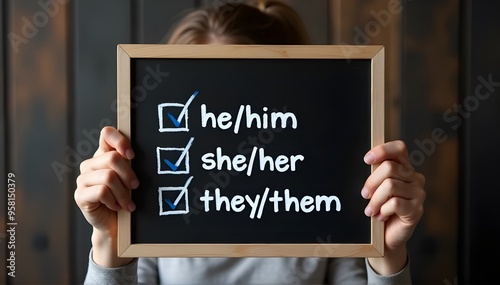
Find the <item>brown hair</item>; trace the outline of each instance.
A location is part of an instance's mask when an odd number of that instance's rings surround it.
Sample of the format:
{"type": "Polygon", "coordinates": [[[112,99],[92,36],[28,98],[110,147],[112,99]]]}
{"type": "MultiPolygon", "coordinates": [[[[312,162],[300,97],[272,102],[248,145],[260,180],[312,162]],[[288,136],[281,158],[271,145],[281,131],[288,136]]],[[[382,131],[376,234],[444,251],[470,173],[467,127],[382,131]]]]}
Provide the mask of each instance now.
{"type": "Polygon", "coordinates": [[[217,8],[209,8],[196,10],[186,15],[177,25],[173,31],[167,44],[206,44],[211,43],[234,44],[277,44],[288,45],[309,44],[309,39],[304,25],[300,17],[293,8],[280,1],[272,0],[252,0],[246,4],[242,3],[231,3],[225,4],[217,8]]]}

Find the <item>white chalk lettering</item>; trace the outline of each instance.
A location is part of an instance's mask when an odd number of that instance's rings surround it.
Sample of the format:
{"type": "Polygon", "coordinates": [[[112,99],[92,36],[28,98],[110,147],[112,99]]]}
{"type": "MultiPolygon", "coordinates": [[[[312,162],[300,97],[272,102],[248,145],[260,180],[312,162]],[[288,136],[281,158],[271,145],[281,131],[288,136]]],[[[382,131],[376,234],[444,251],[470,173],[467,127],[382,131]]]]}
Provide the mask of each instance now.
{"type": "Polygon", "coordinates": [[[212,195],[209,190],[205,190],[204,195],[199,198],[203,203],[205,212],[211,212],[210,204],[215,204],[215,211],[219,212],[222,211],[230,212],[231,211],[239,213],[244,211],[248,206],[250,209],[249,218],[252,219],[256,218],[261,220],[266,203],[269,202],[273,205],[273,209],[276,214],[281,211],[290,212],[294,211],[297,212],[310,213],[314,211],[318,212],[322,211],[327,212],[331,212],[333,208],[337,212],[341,212],[341,201],[336,195],[323,195],[296,197],[291,194],[289,189],[283,190],[283,195],[277,190],[274,191],[272,196],[267,198],[270,190],[267,186],[262,195],[256,194],[253,198],[249,195],[242,196],[236,195],[232,197],[221,195],[221,190],[217,187],[212,195]],[[336,204],[332,207],[332,203],[336,204]]]}
{"type": "Polygon", "coordinates": [[[257,163],[258,170],[263,171],[267,171],[274,172],[272,171],[283,172],[290,171],[295,172],[297,169],[297,165],[299,161],[304,161],[304,156],[300,154],[294,155],[279,155],[275,158],[269,155],[266,155],[264,148],[260,148],[254,147],[248,157],[242,154],[238,154],[232,157],[223,153],[222,147],[217,147],[214,153],[206,153],[201,158],[203,169],[208,170],[223,170],[242,172],[247,171],[247,175],[251,176],[254,167],[254,163],[257,163]]]}
{"type": "Polygon", "coordinates": [[[284,129],[290,126],[294,129],[297,129],[298,125],[297,119],[294,113],[290,112],[268,112],[269,110],[267,106],[262,108],[263,113],[262,114],[252,111],[252,107],[249,105],[240,105],[233,125],[233,116],[228,112],[222,112],[217,115],[212,112],[207,111],[207,107],[206,104],[202,104],[200,108],[201,112],[201,126],[204,128],[211,126],[213,129],[218,128],[222,130],[227,130],[233,128],[233,132],[237,135],[241,127],[263,129],[273,128],[272,129],[280,128],[284,129]],[[245,123],[241,123],[243,119],[245,123]]]}

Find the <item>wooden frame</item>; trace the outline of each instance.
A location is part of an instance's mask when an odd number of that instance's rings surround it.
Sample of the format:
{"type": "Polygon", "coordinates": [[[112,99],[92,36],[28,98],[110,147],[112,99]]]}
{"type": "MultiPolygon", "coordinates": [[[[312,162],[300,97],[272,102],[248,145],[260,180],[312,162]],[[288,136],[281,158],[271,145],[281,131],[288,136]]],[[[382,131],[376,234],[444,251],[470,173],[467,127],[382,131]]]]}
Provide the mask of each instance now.
{"type": "MultiPolygon", "coordinates": [[[[371,59],[371,146],[384,144],[384,46],[295,46],[207,45],[202,47],[193,45],[146,45],[126,44],[117,46],[117,89],[118,111],[118,128],[126,137],[131,138],[130,106],[131,88],[131,59],[136,58],[272,58],[312,59],[371,59]]],[[[123,257],[379,257],[384,255],[384,223],[379,221],[375,218],[371,218],[371,243],[365,244],[332,244],[328,243],[300,244],[131,244],[131,214],[123,210],[118,213],[118,256],[123,257]]],[[[373,171],[376,166],[371,166],[373,171]]]]}

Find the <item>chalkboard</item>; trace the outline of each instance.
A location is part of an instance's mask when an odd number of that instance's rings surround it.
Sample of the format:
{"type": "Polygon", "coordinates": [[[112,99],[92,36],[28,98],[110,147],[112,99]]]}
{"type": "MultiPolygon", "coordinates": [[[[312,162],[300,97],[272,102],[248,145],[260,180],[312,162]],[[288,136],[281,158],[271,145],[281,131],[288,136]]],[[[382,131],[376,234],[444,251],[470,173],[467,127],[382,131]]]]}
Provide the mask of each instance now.
{"type": "Polygon", "coordinates": [[[138,208],[133,213],[119,212],[119,255],[123,257],[225,256],[230,257],[255,256],[383,256],[383,223],[363,215],[367,202],[359,195],[364,182],[373,170],[361,160],[370,147],[384,142],[383,116],[384,47],[380,46],[314,46],[118,45],[118,128],[130,140],[136,155],[131,164],[142,184],[130,193],[138,208]]]}

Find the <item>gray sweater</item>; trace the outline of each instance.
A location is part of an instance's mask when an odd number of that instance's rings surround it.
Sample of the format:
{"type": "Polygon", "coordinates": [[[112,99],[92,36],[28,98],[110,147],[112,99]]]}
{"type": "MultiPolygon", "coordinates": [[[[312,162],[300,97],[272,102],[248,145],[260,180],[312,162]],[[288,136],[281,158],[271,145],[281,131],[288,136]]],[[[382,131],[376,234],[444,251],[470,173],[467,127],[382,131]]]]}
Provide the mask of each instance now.
{"type": "Polygon", "coordinates": [[[400,272],[391,276],[381,276],[374,272],[366,260],[359,258],[227,258],[140,258],[125,266],[117,268],[104,268],[96,264],[92,259],[92,251],[91,251],[85,285],[121,284],[253,284],[377,284],[412,284],[408,265],[400,272]]]}

